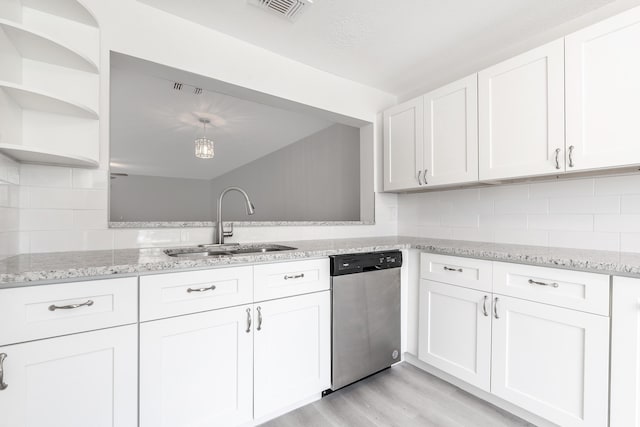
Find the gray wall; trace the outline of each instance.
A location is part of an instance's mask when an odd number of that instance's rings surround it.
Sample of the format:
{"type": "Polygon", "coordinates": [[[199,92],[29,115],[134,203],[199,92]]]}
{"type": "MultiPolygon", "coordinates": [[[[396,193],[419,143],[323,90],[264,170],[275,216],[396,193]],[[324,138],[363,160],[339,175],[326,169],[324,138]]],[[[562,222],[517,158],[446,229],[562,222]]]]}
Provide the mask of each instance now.
{"type": "Polygon", "coordinates": [[[126,177],[118,177],[111,180],[110,215],[110,221],[211,221],[215,219],[215,211],[211,211],[212,197],[209,180],[186,179],[131,175],[126,177]]]}
{"type": "Polygon", "coordinates": [[[248,221],[356,221],[361,219],[360,129],[340,124],[336,124],[281,149],[212,180],[185,179],[132,175],[111,180],[110,221],[215,221],[217,197],[224,188],[237,185],[247,191],[257,209],[253,216],[247,216],[242,196],[236,192],[228,193],[224,202],[223,220],[248,221]]]}
{"type": "Polygon", "coordinates": [[[238,186],[246,190],[256,207],[254,216],[247,217],[242,196],[235,192],[226,194],[224,205],[223,220],[251,221],[360,221],[360,129],[352,127],[336,124],[213,180],[211,186],[215,204],[217,196],[227,186],[238,186]]]}

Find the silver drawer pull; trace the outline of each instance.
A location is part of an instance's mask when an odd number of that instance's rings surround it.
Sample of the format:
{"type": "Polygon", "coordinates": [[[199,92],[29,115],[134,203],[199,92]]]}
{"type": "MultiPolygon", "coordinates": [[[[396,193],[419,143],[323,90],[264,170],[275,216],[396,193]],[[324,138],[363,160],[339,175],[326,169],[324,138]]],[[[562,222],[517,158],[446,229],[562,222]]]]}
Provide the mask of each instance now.
{"type": "Polygon", "coordinates": [[[458,268],[456,269],[445,266],[443,267],[445,271],[458,272],[462,273],[463,271],[463,269],[462,268],[458,268]]]}
{"type": "Polygon", "coordinates": [[[208,287],[198,288],[188,288],[187,291],[189,293],[195,292],[199,292],[212,291],[216,289],[216,285],[212,285],[208,287]]]}
{"type": "Polygon", "coordinates": [[[498,305],[499,299],[500,298],[496,297],[494,299],[494,315],[495,319],[499,319],[498,310],[498,305]]]}
{"type": "Polygon", "coordinates": [[[554,288],[558,288],[559,286],[559,284],[554,282],[550,283],[541,282],[539,281],[535,281],[531,279],[529,279],[528,282],[529,284],[533,284],[543,286],[549,286],[554,288]]]}
{"type": "Polygon", "coordinates": [[[251,316],[251,309],[249,308],[246,309],[247,317],[247,326],[246,333],[250,333],[251,323],[252,323],[251,316]]]}
{"type": "Polygon", "coordinates": [[[8,386],[9,385],[4,382],[4,369],[3,365],[5,358],[6,360],[7,354],[5,353],[0,353],[0,391],[5,390],[8,386]]]}
{"type": "Polygon", "coordinates": [[[262,317],[261,308],[259,305],[257,308],[258,315],[258,319],[257,330],[259,331],[261,330],[262,322],[262,317]]]}
{"type": "Polygon", "coordinates": [[[303,278],[304,277],[304,273],[299,273],[301,274],[293,275],[285,275],[284,278],[286,280],[292,279],[296,279],[303,278]]]}
{"type": "Polygon", "coordinates": [[[94,302],[93,300],[87,300],[86,302],[78,304],[71,304],[63,306],[50,305],[49,308],[48,306],[49,311],[53,311],[62,309],[63,310],[74,309],[86,306],[91,306],[95,303],[94,302]]]}
{"type": "Polygon", "coordinates": [[[561,150],[559,149],[561,148],[557,148],[555,151],[555,168],[559,170],[560,169],[559,156],[561,150]]]}
{"type": "Polygon", "coordinates": [[[490,316],[489,315],[487,308],[487,305],[488,297],[489,296],[485,295],[483,301],[483,307],[482,305],[483,311],[483,315],[486,317],[490,316]]]}

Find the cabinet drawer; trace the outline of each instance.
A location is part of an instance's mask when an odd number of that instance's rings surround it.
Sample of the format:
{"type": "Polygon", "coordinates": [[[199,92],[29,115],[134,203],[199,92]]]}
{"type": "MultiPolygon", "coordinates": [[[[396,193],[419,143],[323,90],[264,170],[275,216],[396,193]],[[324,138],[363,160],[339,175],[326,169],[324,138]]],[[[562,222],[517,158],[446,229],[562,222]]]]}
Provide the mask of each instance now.
{"type": "Polygon", "coordinates": [[[235,267],[196,271],[140,276],[140,320],[145,321],[192,313],[249,303],[253,300],[253,267],[249,266],[235,267]]]}
{"type": "Polygon", "coordinates": [[[330,289],[329,265],[329,258],[309,260],[259,265],[254,267],[254,298],[256,302],[266,300],[325,290],[330,289]]]}
{"type": "Polygon", "coordinates": [[[517,264],[495,262],[493,268],[494,279],[492,292],[520,298],[607,316],[609,316],[610,279],[607,275],[517,264]]]}
{"type": "Polygon", "coordinates": [[[123,278],[25,287],[0,290],[0,325],[10,325],[11,327],[0,327],[0,345],[27,341],[133,323],[137,323],[137,277],[123,278]]]}
{"type": "Polygon", "coordinates": [[[420,274],[421,278],[434,281],[456,285],[488,292],[492,292],[492,262],[490,261],[426,253],[421,253],[421,259],[420,274]]]}

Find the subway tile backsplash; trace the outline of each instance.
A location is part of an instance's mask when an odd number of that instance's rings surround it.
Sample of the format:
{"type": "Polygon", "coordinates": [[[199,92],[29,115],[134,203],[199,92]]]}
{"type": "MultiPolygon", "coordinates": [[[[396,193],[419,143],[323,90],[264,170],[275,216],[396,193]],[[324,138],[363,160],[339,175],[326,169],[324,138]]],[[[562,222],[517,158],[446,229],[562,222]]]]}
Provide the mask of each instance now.
{"type": "MultiPolygon", "coordinates": [[[[640,252],[640,174],[557,180],[531,183],[507,184],[472,189],[450,190],[409,194],[376,194],[376,226],[266,227],[237,228],[233,241],[267,241],[371,236],[396,234],[424,237],[634,252],[640,252]]],[[[9,158],[0,155],[0,258],[20,253],[191,245],[210,242],[214,233],[212,228],[172,229],[108,229],[108,172],[104,170],[90,170],[18,164],[9,158]]]]}
{"type": "Polygon", "coordinates": [[[424,193],[402,194],[398,197],[399,235],[489,241],[493,242],[634,252],[640,252],[640,174],[601,177],[553,180],[538,182],[499,185],[473,189],[447,190],[424,193]]]}
{"type": "Polygon", "coordinates": [[[19,252],[19,222],[20,190],[19,185],[20,181],[19,170],[19,164],[5,156],[0,154],[0,259],[13,255],[19,252]]]}

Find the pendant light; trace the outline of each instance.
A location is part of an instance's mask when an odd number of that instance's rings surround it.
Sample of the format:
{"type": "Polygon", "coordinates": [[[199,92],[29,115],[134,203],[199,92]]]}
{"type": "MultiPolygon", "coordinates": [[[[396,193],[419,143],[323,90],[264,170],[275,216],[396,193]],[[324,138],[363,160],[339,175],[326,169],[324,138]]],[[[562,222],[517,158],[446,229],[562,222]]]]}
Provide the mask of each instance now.
{"type": "Polygon", "coordinates": [[[206,127],[210,122],[210,120],[205,118],[200,118],[199,122],[203,124],[203,136],[199,138],[195,139],[195,157],[203,159],[210,159],[214,157],[214,142],[206,137],[206,127]]]}

